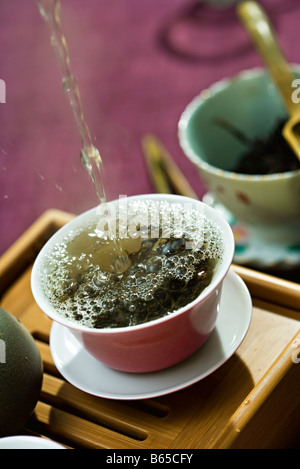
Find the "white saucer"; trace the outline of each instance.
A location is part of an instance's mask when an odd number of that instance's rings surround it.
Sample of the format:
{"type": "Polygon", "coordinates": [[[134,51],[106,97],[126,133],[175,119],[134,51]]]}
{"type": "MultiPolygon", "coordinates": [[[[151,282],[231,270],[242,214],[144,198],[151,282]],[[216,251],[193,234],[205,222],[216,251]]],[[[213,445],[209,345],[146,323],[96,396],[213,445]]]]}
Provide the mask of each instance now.
{"type": "Polygon", "coordinates": [[[66,449],[63,446],[51,440],[39,437],[31,436],[25,436],[22,435],[18,436],[13,436],[0,438],[0,449],[66,449]]]}
{"type": "Polygon", "coordinates": [[[219,314],[215,329],[210,337],[200,350],[183,362],[168,369],[150,373],[129,373],[113,370],[95,359],[87,352],[82,347],[67,328],[56,323],[53,323],[50,336],[50,347],[55,365],[65,379],[78,388],[92,395],[106,398],[124,400],[133,400],[151,398],[171,393],[189,386],[206,377],[213,372],[231,357],[243,340],[250,324],[252,312],[252,301],[248,290],[242,279],[230,270],[224,282],[219,314]]]}
{"type": "Polygon", "coordinates": [[[260,269],[267,269],[288,270],[300,266],[300,243],[293,244],[286,242],[268,243],[252,232],[244,225],[234,218],[231,212],[220,203],[216,201],[212,193],[208,192],[201,201],[214,208],[223,215],[232,228],[235,240],[235,246],[234,263],[260,269]]]}

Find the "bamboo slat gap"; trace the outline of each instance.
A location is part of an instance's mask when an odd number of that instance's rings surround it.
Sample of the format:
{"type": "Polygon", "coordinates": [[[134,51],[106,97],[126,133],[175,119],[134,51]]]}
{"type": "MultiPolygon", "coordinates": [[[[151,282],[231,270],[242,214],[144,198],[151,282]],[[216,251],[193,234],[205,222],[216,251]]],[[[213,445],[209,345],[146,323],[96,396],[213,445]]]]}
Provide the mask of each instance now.
{"type": "Polygon", "coordinates": [[[146,413],[162,419],[168,416],[170,411],[168,407],[159,403],[159,402],[151,400],[143,400],[141,401],[130,401],[128,402],[128,406],[138,409],[146,413]]]}
{"type": "Polygon", "coordinates": [[[51,435],[53,439],[56,439],[72,447],[89,448],[101,448],[106,449],[111,447],[116,448],[125,448],[129,447],[136,448],[140,448],[143,442],[132,438],[110,429],[99,425],[95,423],[44,402],[39,401],[26,427],[44,435],[51,435]]]}
{"type": "Polygon", "coordinates": [[[236,265],[232,265],[232,269],[243,278],[249,289],[251,295],[264,300],[268,300],[272,303],[290,307],[300,312],[300,285],[296,283],[269,275],[261,272],[255,272],[255,278],[253,275],[253,271],[246,267],[236,265]]]}
{"type": "Polygon", "coordinates": [[[274,389],[286,374],[289,368],[293,366],[292,355],[295,349],[294,347],[295,341],[300,341],[300,330],[287,345],[284,350],[250,393],[232,416],[218,437],[213,443],[211,447],[213,449],[222,449],[230,447],[237,436],[245,427],[274,389]]]}
{"type": "Polygon", "coordinates": [[[119,407],[119,411],[114,411],[109,404],[107,406],[107,401],[93,396],[89,396],[85,393],[75,388],[67,382],[45,374],[41,396],[41,400],[51,405],[77,416],[88,420],[111,430],[139,441],[144,441],[148,437],[149,429],[155,425],[154,421],[146,418],[139,415],[135,417],[131,413],[126,403],[119,407]]]}

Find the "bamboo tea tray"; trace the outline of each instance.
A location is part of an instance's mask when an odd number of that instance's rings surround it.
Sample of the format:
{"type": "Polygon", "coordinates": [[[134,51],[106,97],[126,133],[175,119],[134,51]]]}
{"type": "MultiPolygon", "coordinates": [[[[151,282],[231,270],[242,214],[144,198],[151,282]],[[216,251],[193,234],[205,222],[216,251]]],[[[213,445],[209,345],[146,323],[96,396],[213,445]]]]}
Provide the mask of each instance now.
{"type": "Polygon", "coordinates": [[[57,210],[49,210],[42,215],[0,259],[0,294],[1,306],[18,317],[32,334],[40,351],[44,365],[44,380],[39,402],[24,429],[24,433],[36,434],[54,440],[70,448],[139,449],[253,448],[285,448],[300,447],[300,363],[295,352],[300,349],[300,285],[238,266],[232,266],[248,286],[253,302],[253,314],[250,327],[244,340],[232,357],[216,371],[201,381],[181,391],[152,399],[132,401],[121,401],[96,397],[79,390],[63,378],[54,365],[49,345],[51,320],[42,313],[32,297],[30,286],[30,276],[32,264],[39,250],[54,232],[74,216],[57,210]]]}

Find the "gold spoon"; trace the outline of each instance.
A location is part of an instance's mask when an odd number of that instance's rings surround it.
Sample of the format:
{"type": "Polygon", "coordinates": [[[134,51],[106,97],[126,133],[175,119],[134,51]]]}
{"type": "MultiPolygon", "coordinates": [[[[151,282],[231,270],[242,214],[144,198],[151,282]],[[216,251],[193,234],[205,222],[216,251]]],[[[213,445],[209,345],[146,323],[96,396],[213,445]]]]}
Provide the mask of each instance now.
{"type": "Polygon", "coordinates": [[[287,61],[277,41],[275,33],[271,24],[266,14],[260,5],[254,1],[241,1],[237,7],[237,12],[240,18],[247,30],[263,60],[266,65],[281,96],[289,117],[282,130],[283,136],[291,147],[300,161],[300,104],[293,102],[292,97],[292,84],[296,78],[287,61]]]}

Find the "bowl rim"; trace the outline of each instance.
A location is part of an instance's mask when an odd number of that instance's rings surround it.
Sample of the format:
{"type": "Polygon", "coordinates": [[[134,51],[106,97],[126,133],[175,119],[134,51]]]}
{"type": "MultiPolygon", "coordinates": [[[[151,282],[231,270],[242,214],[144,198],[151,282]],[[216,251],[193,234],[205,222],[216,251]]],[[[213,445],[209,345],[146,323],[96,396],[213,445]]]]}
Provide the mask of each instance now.
{"type": "MultiPolygon", "coordinates": [[[[88,210],[80,214],[57,231],[44,245],[37,256],[33,265],[31,276],[31,288],[34,299],[42,311],[49,317],[56,322],[73,330],[93,334],[117,334],[132,333],[135,331],[153,327],[158,324],[167,322],[183,314],[195,306],[200,301],[204,301],[223,281],[228,272],[233,260],[235,247],[234,236],[231,227],[223,216],[210,206],[199,200],[184,196],[169,194],[142,194],[128,197],[128,200],[159,199],[179,201],[179,200],[192,202],[202,206],[206,215],[207,213],[213,214],[213,220],[217,220],[216,222],[221,232],[226,238],[228,245],[226,245],[226,257],[221,260],[220,267],[215,277],[211,282],[200,294],[196,299],[186,305],[171,313],[154,320],[131,326],[108,328],[93,328],[80,324],[73,320],[68,319],[56,312],[54,308],[46,301],[45,297],[40,295],[41,287],[38,277],[38,273],[42,263],[43,255],[55,241],[70,229],[75,223],[79,223],[81,219],[89,216],[97,207],[88,210]]],[[[111,203],[116,203],[119,199],[114,199],[111,203]]]]}
{"type": "MultiPolygon", "coordinates": [[[[228,179],[232,179],[244,181],[272,181],[280,179],[290,179],[300,174],[300,169],[281,173],[265,174],[252,175],[235,172],[216,167],[205,161],[195,152],[189,144],[186,135],[186,130],[191,117],[196,110],[212,96],[228,88],[232,83],[246,79],[254,79],[264,75],[268,75],[267,70],[263,67],[256,67],[249,69],[245,69],[230,77],[227,76],[215,82],[208,87],[204,89],[189,102],[180,116],[178,123],[177,135],[180,146],[184,153],[196,167],[200,168],[217,176],[221,176],[228,179]]],[[[291,63],[292,68],[300,72],[300,64],[291,63]]]]}

